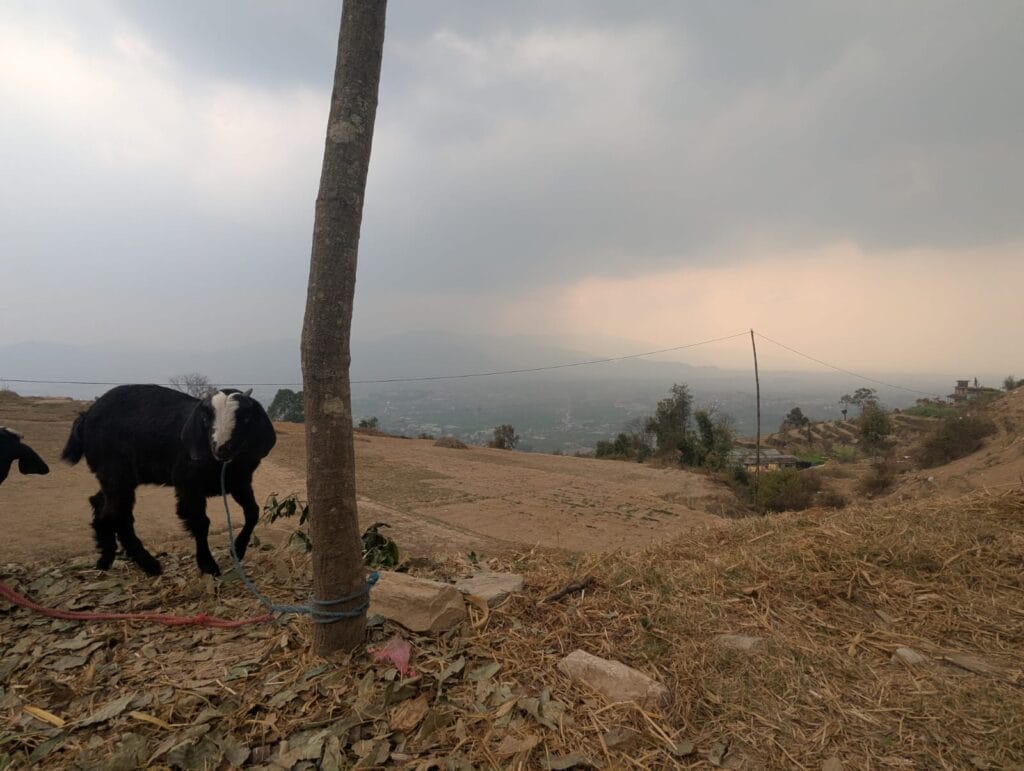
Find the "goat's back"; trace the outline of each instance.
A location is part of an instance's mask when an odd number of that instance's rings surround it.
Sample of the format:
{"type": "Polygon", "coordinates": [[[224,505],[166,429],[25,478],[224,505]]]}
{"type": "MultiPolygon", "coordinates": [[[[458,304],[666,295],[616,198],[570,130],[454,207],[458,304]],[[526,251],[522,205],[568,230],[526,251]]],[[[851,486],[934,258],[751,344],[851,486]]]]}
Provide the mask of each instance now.
{"type": "Polygon", "coordinates": [[[113,462],[123,465],[126,460],[141,482],[167,483],[165,476],[182,455],[181,431],[189,416],[199,403],[197,399],[175,390],[157,385],[126,385],[113,388],[98,399],[76,420],[64,452],[65,459],[73,463],[84,455],[91,469],[96,470],[113,462]]]}

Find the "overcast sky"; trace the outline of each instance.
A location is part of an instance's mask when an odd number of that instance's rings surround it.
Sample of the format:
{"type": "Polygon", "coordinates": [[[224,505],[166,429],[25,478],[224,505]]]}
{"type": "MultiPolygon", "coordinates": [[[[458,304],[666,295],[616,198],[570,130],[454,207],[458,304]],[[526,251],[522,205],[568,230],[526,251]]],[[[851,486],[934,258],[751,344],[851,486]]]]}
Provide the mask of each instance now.
{"type": "MultiPolygon", "coordinates": [[[[392,0],[360,255],[355,325],[361,337],[428,330],[565,336],[608,356],[631,352],[610,345],[664,347],[754,328],[811,353],[868,371],[1024,372],[1024,254],[1024,2],[829,2],[428,2],[392,0]]],[[[340,2],[5,1],[0,13],[0,344],[36,340],[71,342],[153,341],[162,346],[212,348],[299,335],[340,2]]],[[[745,350],[729,345],[685,358],[724,365],[746,360],[745,350]]]]}

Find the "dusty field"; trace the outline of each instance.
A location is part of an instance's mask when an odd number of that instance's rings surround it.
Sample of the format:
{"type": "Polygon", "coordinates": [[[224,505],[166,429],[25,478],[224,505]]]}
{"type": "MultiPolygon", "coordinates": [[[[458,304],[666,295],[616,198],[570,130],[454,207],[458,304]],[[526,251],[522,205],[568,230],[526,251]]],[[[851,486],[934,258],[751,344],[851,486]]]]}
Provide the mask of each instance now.
{"type": "MultiPolygon", "coordinates": [[[[469,552],[492,554],[535,545],[603,552],[654,544],[681,532],[719,522],[715,515],[729,504],[731,495],[704,477],[673,469],[656,469],[634,464],[473,448],[456,450],[434,447],[432,441],[358,435],[357,440],[357,483],[362,523],[387,522],[405,554],[416,555],[469,552]]],[[[0,394],[0,423],[21,432],[50,465],[52,473],[43,477],[12,474],[0,489],[0,511],[8,536],[0,553],[0,562],[26,562],[41,558],[65,558],[93,552],[87,499],[98,487],[84,463],[72,468],[57,460],[80,402],[22,398],[0,394]]],[[[305,453],[302,425],[278,424],[278,444],[254,477],[257,499],[263,501],[269,493],[304,495],[305,453]]],[[[137,531],[152,550],[189,550],[189,544],[173,511],[173,493],[169,489],[140,488],[136,510],[137,531]]],[[[215,555],[226,561],[224,518],[219,499],[208,501],[215,555]]],[[[272,526],[261,524],[256,535],[266,541],[281,542],[295,527],[280,521],[272,526]]]]}

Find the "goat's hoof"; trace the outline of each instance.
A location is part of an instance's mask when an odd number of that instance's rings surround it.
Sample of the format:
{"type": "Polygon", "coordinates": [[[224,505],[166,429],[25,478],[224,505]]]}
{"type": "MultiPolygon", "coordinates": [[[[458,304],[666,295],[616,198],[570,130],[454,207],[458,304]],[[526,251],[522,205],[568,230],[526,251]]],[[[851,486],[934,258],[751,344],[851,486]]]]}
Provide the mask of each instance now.
{"type": "Polygon", "coordinates": [[[241,544],[236,541],[235,546],[235,552],[239,561],[241,561],[244,559],[247,549],[248,543],[241,544]]]}
{"type": "Polygon", "coordinates": [[[96,565],[96,569],[105,571],[110,569],[113,563],[114,559],[114,555],[107,556],[103,555],[97,560],[96,565]]]}
{"type": "Polygon", "coordinates": [[[155,558],[148,554],[143,554],[135,557],[134,560],[143,571],[148,575],[154,577],[162,574],[162,567],[159,561],[155,558]]]}
{"type": "Polygon", "coordinates": [[[199,560],[199,569],[202,574],[209,574],[215,577],[219,577],[221,574],[221,570],[215,561],[211,559],[207,560],[199,560]]]}

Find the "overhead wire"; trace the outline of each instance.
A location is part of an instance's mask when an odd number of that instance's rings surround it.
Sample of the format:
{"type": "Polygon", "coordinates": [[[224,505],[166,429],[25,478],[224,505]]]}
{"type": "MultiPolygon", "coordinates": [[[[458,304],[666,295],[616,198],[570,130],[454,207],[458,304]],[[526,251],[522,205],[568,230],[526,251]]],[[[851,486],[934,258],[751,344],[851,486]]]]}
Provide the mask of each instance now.
{"type": "Polygon", "coordinates": [[[754,334],[762,339],[797,355],[821,365],[847,375],[869,382],[906,392],[919,394],[931,397],[944,398],[940,395],[892,383],[864,375],[824,361],[780,342],[754,330],[754,334]]]}
{"type": "MultiPolygon", "coordinates": [[[[630,360],[685,350],[747,336],[749,331],[735,333],[686,344],[631,354],[532,367],[470,372],[447,375],[414,376],[370,379],[358,379],[350,381],[352,385],[367,385],[449,381],[543,372],[630,360]]],[[[770,343],[801,357],[825,367],[861,380],[901,391],[942,399],[941,395],[874,378],[836,365],[806,353],[754,330],[755,335],[770,343]]],[[[20,384],[47,385],[116,386],[123,382],[104,381],[80,379],[29,379],[0,377],[0,382],[20,384]]],[[[276,383],[241,382],[219,383],[220,386],[271,387],[303,387],[302,382],[276,383]]]]}
{"type": "MultiPolygon", "coordinates": [[[[672,347],[618,356],[526,368],[498,370],[444,375],[351,380],[351,384],[381,384],[454,380],[540,372],[628,360],[694,348],[747,335],[749,332],[744,331],[728,335],[672,347]]],[[[114,386],[122,383],[84,380],[52,380],[5,378],[0,377],[0,382],[27,384],[72,385],[93,385],[114,386]]],[[[254,387],[301,387],[303,383],[219,383],[223,386],[243,385],[254,387]]]]}

